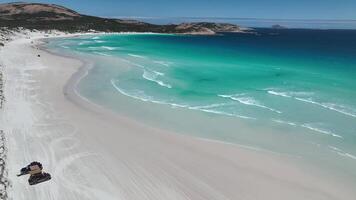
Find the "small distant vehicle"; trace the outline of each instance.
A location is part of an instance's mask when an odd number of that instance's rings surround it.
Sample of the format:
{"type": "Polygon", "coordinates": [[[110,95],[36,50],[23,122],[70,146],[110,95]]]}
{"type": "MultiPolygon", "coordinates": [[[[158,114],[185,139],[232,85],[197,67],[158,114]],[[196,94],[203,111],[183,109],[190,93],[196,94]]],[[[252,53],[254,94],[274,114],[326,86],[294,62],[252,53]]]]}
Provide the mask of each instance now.
{"type": "Polygon", "coordinates": [[[30,178],[28,179],[29,185],[34,185],[47,181],[51,179],[51,175],[48,173],[42,171],[43,169],[43,167],[41,163],[37,162],[33,162],[28,165],[20,170],[20,174],[16,175],[18,176],[21,176],[30,174],[30,178]]]}

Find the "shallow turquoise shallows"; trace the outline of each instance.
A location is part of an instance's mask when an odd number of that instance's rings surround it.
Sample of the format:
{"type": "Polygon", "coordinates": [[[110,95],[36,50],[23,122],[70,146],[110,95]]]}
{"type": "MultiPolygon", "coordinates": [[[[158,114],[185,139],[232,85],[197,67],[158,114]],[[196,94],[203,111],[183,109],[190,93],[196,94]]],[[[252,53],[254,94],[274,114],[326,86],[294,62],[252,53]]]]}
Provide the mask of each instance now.
{"type": "Polygon", "coordinates": [[[348,30],[284,30],[258,29],[256,34],[227,33],[215,36],[186,36],[155,34],[133,34],[90,36],[51,40],[49,47],[54,51],[75,54],[93,62],[94,66],[79,85],[79,93],[94,102],[152,125],[192,135],[305,158],[328,165],[348,175],[356,176],[356,172],[352,170],[356,163],[356,31],[348,30]]]}

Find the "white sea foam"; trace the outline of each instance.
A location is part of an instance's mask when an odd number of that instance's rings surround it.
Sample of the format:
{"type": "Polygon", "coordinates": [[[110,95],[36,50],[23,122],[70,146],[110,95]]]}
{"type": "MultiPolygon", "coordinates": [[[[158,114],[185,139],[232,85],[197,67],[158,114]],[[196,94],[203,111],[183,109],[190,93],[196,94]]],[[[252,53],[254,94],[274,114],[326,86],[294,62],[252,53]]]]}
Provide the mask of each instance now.
{"type": "Polygon", "coordinates": [[[122,94],[126,96],[128,96],[132,98],[146,102],[150,102],[158,104],[169,105],[173,107],[174,108],[178,108],[176,107],[183,108],[189,108],[189,105],[186,105],[174,103],[162,101],[156,100],[152,97],[145,94],[144,91],[136,90],[134,94],[125,91],[119,87],[117,86],[116,81],[112,79],[111,82],[112,86],[118,91],[122,94]]]}
{"type": "Polygon", "coordinates": [[[339,138],[343,138],[343,137],[328,130],[327,130],[312,126],[311,124],[303,124],[299,125],[298,123],[286,121],[276,119],[272,119],[272,121],[283,124],[285,124],[293,126],[299,126],[305,128],[306,128],[315,132],[323,134],[328,135],[339,138]]]}
{"type": "Polygon", "coordinates": [[[101,38],[98,36],[96,36],[90,39],[96,40],[101,38]]]}
{"type": "Polygon", "coordinates": [[[325,130],[315,127],[311,126],[313,125],[307,124],[302,124],[301,126],[310,130],[323,134],[327,135],[331,135],[331,136],[339,138],[343,138],[343,137],[337,134],[330,132],[332,131],[325,130]]]}
{"type": "Polygon", "coordinates": [[[140,55],[132,54],[128,54],[129,56],[139,58],[147,58],[145,57],[140,55]]]}
{"type": "Polygon", "coordinates": [[[272,95],[284,97],[288,98],[297,97],[301,97],[310,96],[314,94],[313,92],[297,91],[289,91],[285,92],[279,91],[277,90],[279,89],[267,88],[267,93],[272,95]]]}
{"type": "Polygon", "coordinates": [[[156,83],[160,85],[161,86],[168,88],[172,88],[173,87],[169,84],[162,82],[164,81],[158,80],[158,76],[162,76],[164,74],[159,72],[148,70],[144,70],[144,72],[142,76],[145,79],[156,83]]]}
{"type": "Polygon", "coordinates": [[[300,91],[290,91],[286,94],[292,95],[290,96],[294,96],[303,97],[310,96],[314,95],[314,92],[300,91]]]}
{"type": "Polygon", "coordinates": [[[102,56],[110,56],[110,55],[100,52],[95,51],[94,53],[102,56]]]}
{"type": "Polygon", "coordinates": [[[62,48],[69,49],[69,47],[68,46],[60,45],[58,45],[62,48]]]}
{"type": "Polygon", "coordinates": [[[160,76],[164,76],[165,74],[161,72],[155,71],[152,70],[152,72],[160,76]]]}
{"type": "Polygon", "coordinates": [[[272,121],[283,124],[285,124],[293,126],[297,126],[297,124],[293,122],[285,121],[276,119],[272,119],[272,121]]]}
{"type": "Polygon", "coordinates": [[[152,61],[155,63],[168,67],[172,65],[172,62],[162,61],[152,61]]]}
{"type": "Polygon", "coordinates": [[[204,108],[205,107],[210,107],[208,106],[192,106],[174,103],[162,101],[155,100],[153,97],[147,95],[142,91],[136,90],[134,94],[125,91],[119,87],[117,86],[116,81],[112,79],[111,82],[112,86],[119,92],[124,95],[132,98],[146,102],[150,102],[159,104],[168,105],[172,106],[174,108],[178,107],[181,108],[185,108],[193,110],[197,110],[209,113],[228,116],[241,118],[246,119],[257,119],[255,118],[249,117],[230,113],[204,108]]]}
{"type": "Polygon", "coordinates": [[[256,100],[251,97],[249,97],[243,96],[246,94],[237,94],[235,95],[217,95],[220,97],[226,98],[230,98],[232,100],[237,101],[241,103],[246,105],[259,107],[265,109],[281,114],[282,112],[278,110],[268,107],[262,104],[256,100]]]}
{"type": "Polygon", "coordinates": [[[350,158],[356,160],[356,156],[348,153],[344,153],[338,152],[339,155],[350,158]]]}
{"type": "Polygon", "coordinates": [[[194,106],[190,108],[195,109],[203,109],[214,108],[221,107],[229,105],[233,105],[232,104],[222,103],[217,103],[215,104],[206,105],[200,106],[194,106]]]}
{"type": "Polygon", "coordinates": [[[254,120],[257,118],[254,118],[246,116],[239,115],[225,112],[221,111],[214,110],[210,109],[195,109],[198,110],[210,113],[224,115],[232,117],[236,117],[246,119],[254,119],[254,120]]]}
{"type": "Polygon", "coordinates": [[[344,151],[339,148],[332,146],[329,145],[328,147],[334,151],[336,153],[341,156],[349,158],[356,160],[356,156],[351,154],[344,151]]]}
{"type": "Polygon", "coordinates": [[[147,102],[149,101],[150,102],[162,104],[166,104],[167,103],[163,102],[153,100],[153,98],[144,94],[144,92],[142,91],[137,90],[136,93],[137,94],[131,94],[125,91],[119,87],[117,86],[116,81],[112,79],[111,82],[112,86],[118,91],[122,94],[126,96],[128,96],[135,99],[147,102]]]}
{"type": "Polygon", "coordinates": [[[213,110],[213,108],[223,107],[225,106],[234,105],[230,103],[218,103],[214,104],[199,106],[191,106],[187,108],[194,110],[199,110],[205,112],[216,114],[224,115],[228,116],[241,118],[246,119],[257,119],[255,118],[241,115],[225,112],[223,111],[213,110]]]}
{"type": "Polygon", "coordinates": [[[99,47],[87,47],[88,49],[93,50],[101,51],[106,50],[112,51],[116,49],[116,47],[101,46],[99,47]]]}
{"type": "Polygon", "coordinates": [[[345,107],[347,106],[340,105],[333,103],[323,103],[312,100],[312,98],[305,98],[305,96],[309,96],[314,94],[311,92],[281,92],[273,90],[268,90],[267,92],[272,95],[280,96],[289,98],[293,98],[296,100],[312,104],[323,107],[323,108],[327,109],[352,117],[356,117],[356,111],[353,109],[345,107]],[[300,96],[304,96],[304,98],[302,97],[300,96]]]}
{"type": "Polygon", "coordinates": [[[106,41],[98,40],[94,40],[94,42],[99,43],[104,43],[106,41]]]}
{"type": "Polygon", "coordinates": [[[339,152],[343,151],[342,150],[336,147],[332,146],[329,145],[328,147],[333,150],[339,152]]]}
{"type": "Polygon", "coordinates": [[[116,50],[117,48],[116,47],[102,46],[101,47],[101,48],[112,51],[112,50],[116,50]]]}
{"type": "Polygon", "coordinates": [[[268,93],[273,95],[285,97],[290,98],[292,97],[286,94],[288,93],[273,91],[274,90],[271,90],[267,91],[268,93]]]}
{"type": "Polygon", "coordinates": [[[322,103],[314,101],[311,99],[300,98],[296,97],[295,99],[304,102],[309,103],[320,106],[327,109],[337,112],[338,112],[345,115],[353,117],[356,117],[356,113],[352,112],[346,110],[346,107],[342,105],[338,105],[333,103],[322,103]]]}
{"type": "Polygon", "coordinates": [[[92,42],[88,41],[84,41],[77,44],[80,46],[87,44],[90,44],[92,42]]]}

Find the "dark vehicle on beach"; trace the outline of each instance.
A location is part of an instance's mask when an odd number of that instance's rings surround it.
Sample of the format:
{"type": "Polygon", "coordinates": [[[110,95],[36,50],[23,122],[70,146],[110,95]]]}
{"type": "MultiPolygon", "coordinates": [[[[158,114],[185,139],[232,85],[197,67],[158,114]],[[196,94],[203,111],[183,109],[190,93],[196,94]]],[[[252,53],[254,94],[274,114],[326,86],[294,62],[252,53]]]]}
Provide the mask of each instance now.
{"type": "Polygon", "coordinates": [[[43,167],[41,163],[37,162],[33,162],[28,165],[20,170],[20,174],[16,175],[19,176],[21,176],[25,175],[30,174],[30,179],[29,177],[28,181],[30,185],[34,185],[47,181],[51,179],[51,175],[48,173],[42,171],[43,167]]]}

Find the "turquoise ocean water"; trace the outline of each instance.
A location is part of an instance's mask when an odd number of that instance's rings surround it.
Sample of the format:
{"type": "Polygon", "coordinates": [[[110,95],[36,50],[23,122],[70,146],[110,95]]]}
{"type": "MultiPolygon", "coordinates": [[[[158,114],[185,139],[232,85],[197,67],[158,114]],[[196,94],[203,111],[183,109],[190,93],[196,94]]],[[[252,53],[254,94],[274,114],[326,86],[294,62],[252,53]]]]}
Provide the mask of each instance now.
{"type": "Polygon", "coordinates": [[[185,36],[154,34],[144,34],[88,36],[51,40],[48,46],[54,51],[79,56],[94,62],[94,66],[86,77],[79,84],[79,92],[88,99],[148,124],[195,136],[248,146],[307,159],[318,165],[326,165],[348,176],[352,175],[356,179],[356,172],[352,169],[356,168],[356,30],[285,30],[257,29],[257,34],[226,33],[215,36],[185,36]]]}

